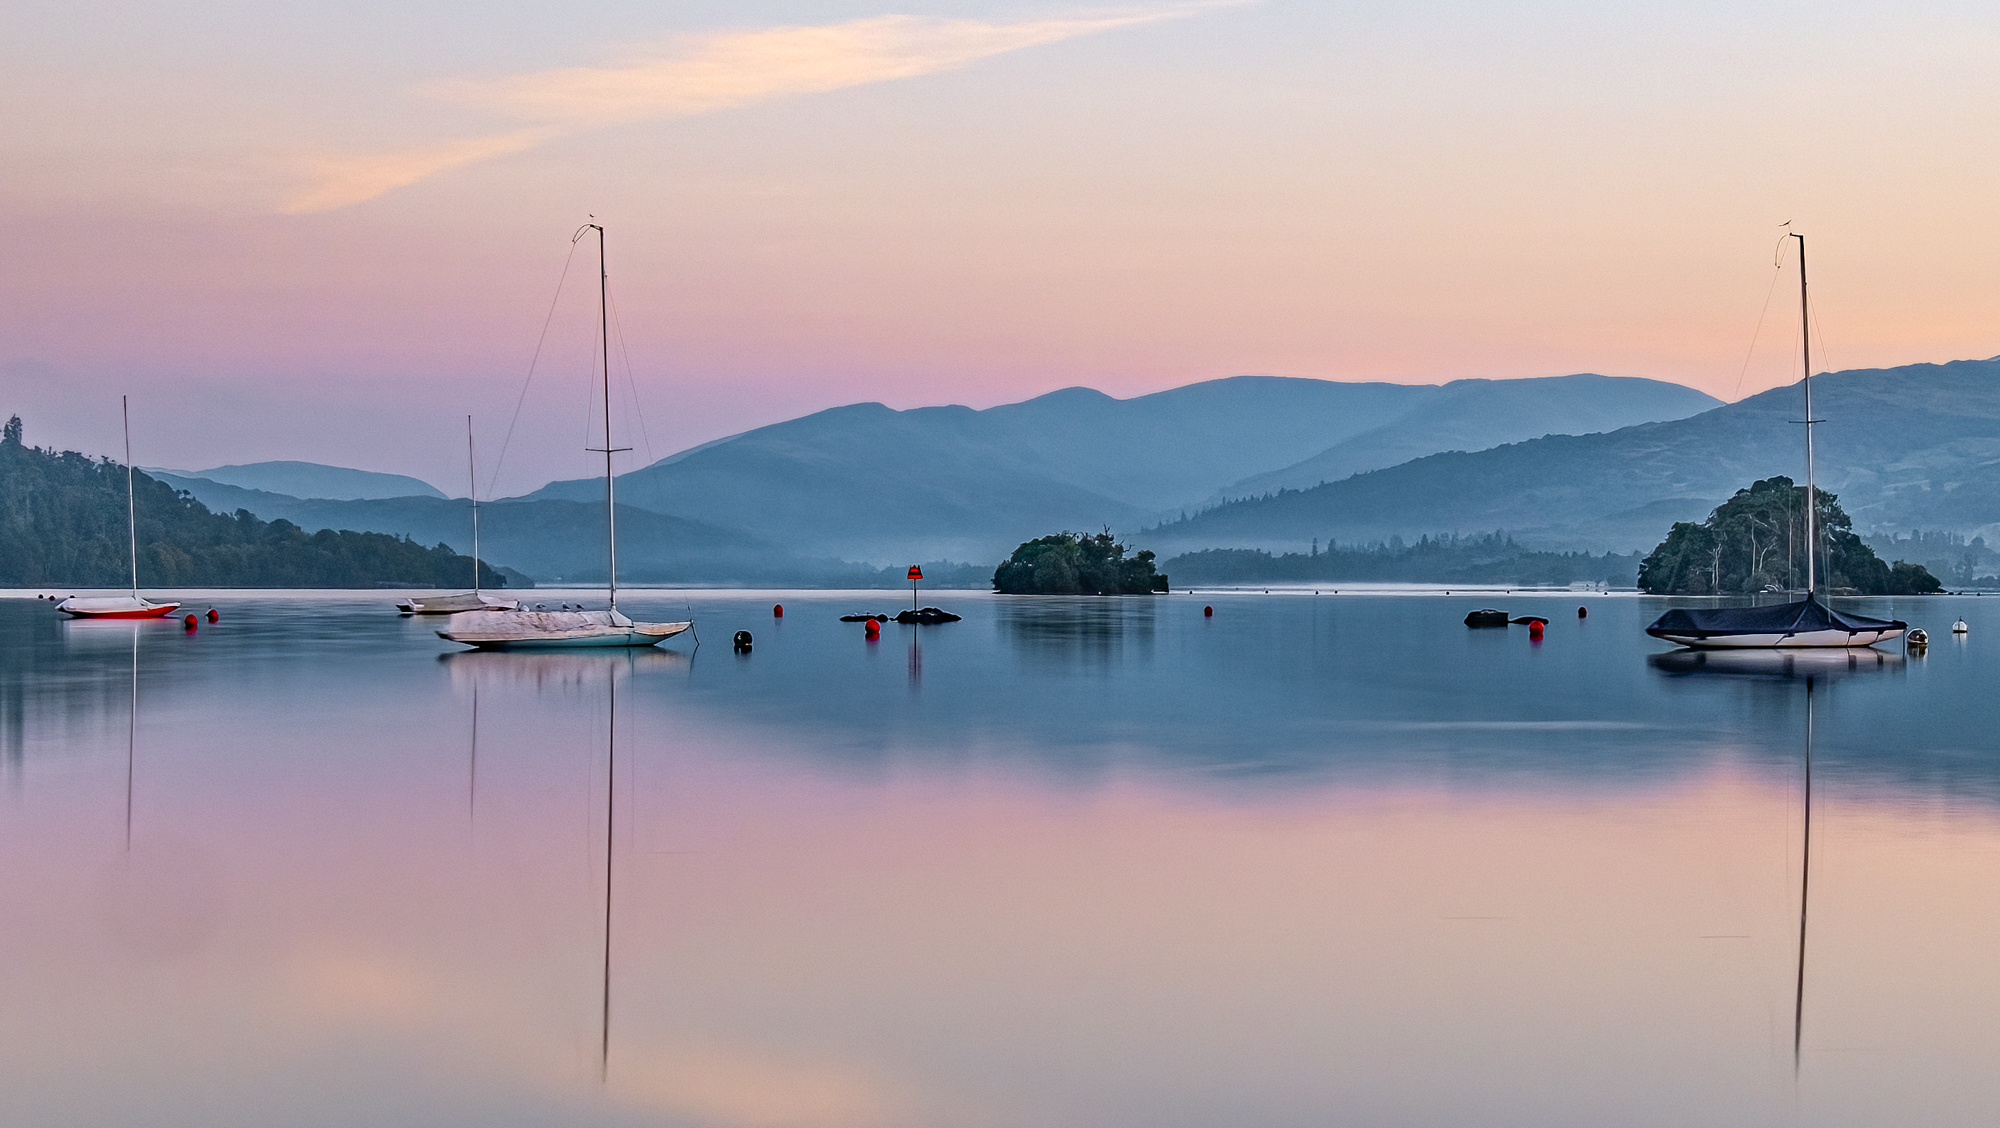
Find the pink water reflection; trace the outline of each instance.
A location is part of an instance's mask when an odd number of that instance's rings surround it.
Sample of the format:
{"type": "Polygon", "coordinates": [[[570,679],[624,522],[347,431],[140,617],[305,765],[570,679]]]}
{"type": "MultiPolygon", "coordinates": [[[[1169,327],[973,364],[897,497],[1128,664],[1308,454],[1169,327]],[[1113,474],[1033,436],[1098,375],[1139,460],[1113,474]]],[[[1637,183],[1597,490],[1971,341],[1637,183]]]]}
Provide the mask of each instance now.
{"type": "Polygon", "coordinates": [[[2000,1101],[1989,1065],[1999,1045],[2000,820],[1984,807],[1885,801],[1831,789],[1815,808],[1814,895],[1802,1062],[1792,1063],[1800,798],[1797,775],[1722,756],[1693,776],[1575,794],[1549,787],[1347,783],[1247,792],[1133,767],[1080,787],[994,759],[901,762],[861,774],[814,759],[812,734],[735,724],[689,706],[684,658],[477,656],[412,668],[424,692],[262,711],[143,696],[134,752],[134,837],[125,849],[123,703],[93,697],[92,722],[39,736],[71,754],[25,761],[0,819],[0,1059],[9,1117],[19,1124],[651,1123],[741,1126],[1095,1125],[1984,1123],[2000,1101]],[[600,1044],[606,738],[614,686],[619,757],[609,1057],[600,1044]]]}

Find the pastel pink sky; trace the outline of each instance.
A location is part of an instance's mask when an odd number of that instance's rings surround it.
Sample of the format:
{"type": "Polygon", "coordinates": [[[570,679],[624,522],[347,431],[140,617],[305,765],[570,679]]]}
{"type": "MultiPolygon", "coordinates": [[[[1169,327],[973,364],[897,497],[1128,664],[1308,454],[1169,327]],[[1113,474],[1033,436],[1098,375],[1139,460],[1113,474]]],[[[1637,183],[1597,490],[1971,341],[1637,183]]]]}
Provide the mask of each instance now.
{"type": "MultiPolygon", "coordinates": [[[[1794,379],[1783,293],[1745,370],[1782,220],[1809,234],[1828,368],[1888,365],[2000,353],[2000,227],[1991,205],[2000,92],[2000,9],[1970,3],[1598,5],[1524,2],[1367,6],[1289,0],[1087,7],[1021,3],[610,2],[549,8],[445,2],[201,6],[123,1],[82,8],[16,5],[0,14],[0,240],[0,410],[24,414],[30,442],[115,452],[119,393],[135,397],[137,462],[186,468],[290,457],[413,474],[458,491],[464,414],[497,451],[575,228],[593,213],[610,229],[614,291],[646,426],[633,461],[842,402],[995,404],[1081,383],[1122,396],[1246,372],[1417,382],[1589,371],[1668,378],[1729,399],[1794,379]]],[[[572,286],[497,485],[503,495],[592,471],[581,440],[589,310],[572,286]]]]}

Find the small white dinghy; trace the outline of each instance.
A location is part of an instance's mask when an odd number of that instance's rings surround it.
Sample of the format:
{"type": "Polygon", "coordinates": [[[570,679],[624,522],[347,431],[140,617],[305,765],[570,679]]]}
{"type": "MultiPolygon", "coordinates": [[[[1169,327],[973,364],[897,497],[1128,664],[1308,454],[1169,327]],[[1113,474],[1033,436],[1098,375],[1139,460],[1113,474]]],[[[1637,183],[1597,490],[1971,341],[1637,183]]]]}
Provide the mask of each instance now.
{"type": "Polygon", "coordinates": [[[608,597],[606,610],[571,610],[473,609],[454,614],[445,629],[437,631],[440,638],[481,649],[491,650],[652,646],[690,629],[692,622],[638,623],[621,613],[616,605],[615,487],[611,456],[620,449],[613,446],[609,390],[607,285],[604,264],[604,230],[597,224],[585,224],[573,238],[573,242],[589,230],[597,231],[600,254],[600,343],[602,347],[605,448],[594,448],[605,455],[607,526],[608,597]]]}
{"type": "Polygon", "coordinates": [[[513,610],[519,607],[518,601],[500,599],[476,591],[467,593],[422,597],[412,596],[399,601],[396,605],[399,612],[405,615],[443,615],[482,610],[513,610]]]}

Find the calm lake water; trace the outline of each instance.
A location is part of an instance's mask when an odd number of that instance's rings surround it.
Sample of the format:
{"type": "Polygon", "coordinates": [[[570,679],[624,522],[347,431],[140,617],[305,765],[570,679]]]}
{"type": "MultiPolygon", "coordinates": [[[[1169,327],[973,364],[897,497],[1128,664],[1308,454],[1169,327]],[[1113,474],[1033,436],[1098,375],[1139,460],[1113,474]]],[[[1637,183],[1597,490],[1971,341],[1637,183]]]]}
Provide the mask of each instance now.
{"type": "Polygon", "coordinates": [[[1664,663],[1640,630],[1664,601],[1600,595],[1180,595],[1148,599],[1021,599],[937,592],[964,622],[864,635],[840,613],[898,609],[897,593],[630,593],[635,618],[697,616],[703,642],[638,653],[461,654],[378,595],[212,592],[218,625],[68,623],[33,598],[0,598],[0,1115],[8,1125],[687,1125],[758,1128],[1440,1125],[1990,1125],[2000,1109],[2000,598],[1854,600],[1930,629],[1927,657],[1887,650],[1766,665],[1664,663]],[[1482,605],[1553,617],[1545,640],[1459,624],[1482,605]],[[730,652],[736,629],[755,632],[752,654],[730,652]],[[1809,863],[1805,765],[1812,724],[1809,863]]]}

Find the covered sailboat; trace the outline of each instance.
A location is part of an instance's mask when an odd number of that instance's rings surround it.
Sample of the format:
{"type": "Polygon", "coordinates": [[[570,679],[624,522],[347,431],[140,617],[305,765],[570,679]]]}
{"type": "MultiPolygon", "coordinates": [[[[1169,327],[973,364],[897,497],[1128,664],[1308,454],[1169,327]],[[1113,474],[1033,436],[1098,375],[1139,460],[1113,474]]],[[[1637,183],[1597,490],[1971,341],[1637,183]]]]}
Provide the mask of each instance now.
{"type": "Polygon", "coordinates": [[[1700,648],[1789,648],[1864,647],[1900,636],[1908,627],[1902,620],[1886,620],[1843,612],[1826,605],[1814,594],[1803,600],[1762,607],[1740,608],[1676,609],[1666,612],[1645,629],[1648,635],[1684,646],[1700,648]]]}
{"type": "Polygon", "coordinates": [[[1802,344],[1806,482],[1804,501],[1806,537],[1806,586],[1804,599],[1771,606],[1739,608],[1675,609],[1664,613],[1645,629],[1649,635],[1684,646],[1708,649],[1841,648],[1864,647],[1899,637],[1908,629],[1905,622],[1851,614],[1835,610],[1819,596],[1816,563],[1821,549],[1817,518],[1817,497],[1814,478],[1813,410],[1811,392],[1811,354],[1804,237],[1794,231],[1785,237],[1798,240],[1802,344]]]}
{"type": "Polygon", "coordinates": [[[128,531],[132,586],[129,595],[107,596],[72,596],[57,604],[57,610],[75,618],[115,618],[124,619],[157,618],[171,614],[181,606],[179,602],[156,603],[141,596],[138,590],[136,558],[136,509],[134,497],[134,480],[130,447],[129,418],[129,399],[121,396],[124,423],[128,502],[128,531]]]}
{"type": "Polygon", "coordinates": [[[613,446],[609,389],[608,330],[608,277],[604,263],[604,229],[595,223],[579,228],[573,242],[589,230],[596,230],[600,254],[600,335],[604,401],[605,469],[607,527],[608,601],[605,610],[571,610],[475,609],[453,614],[445,629],[437,631],[439,637],[483,650],[652,646],[690,629],[692,621],[653,623],[633,621],[616,607],[615,479],[612,470],[612,455],[623,448],[613,446]]]}
{"type": "Polygon", "coordinates": [[[436,615],[478,610],[515,610],[519,602],[486,595],[481,589],[476,463],[473,444],[472,417],[467,415],[468,460],[471,512],[473,580],[473,591],[448,595],[407,597],[397,603],[397,610],[404,615],[436,615]]]}

